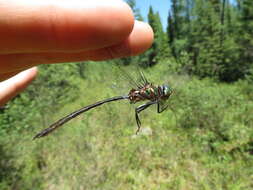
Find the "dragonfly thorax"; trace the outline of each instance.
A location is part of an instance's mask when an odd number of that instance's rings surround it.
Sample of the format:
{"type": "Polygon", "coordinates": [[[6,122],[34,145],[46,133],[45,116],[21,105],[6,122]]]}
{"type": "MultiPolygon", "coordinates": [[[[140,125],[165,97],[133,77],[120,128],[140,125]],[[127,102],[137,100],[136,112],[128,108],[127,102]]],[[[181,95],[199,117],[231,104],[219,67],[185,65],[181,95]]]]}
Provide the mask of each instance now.
{"type": "Polygon", "coordinates": [[[167,85],[155,86],[151,84],[149,84],[139,89],[134,89],[130,90],[129,94],[128,94],[130,102],[131,103],[135,103],[141,101],[147,100],[154,101],[161,99],[168,99],[172,93],[172,89],[167,85]]]}

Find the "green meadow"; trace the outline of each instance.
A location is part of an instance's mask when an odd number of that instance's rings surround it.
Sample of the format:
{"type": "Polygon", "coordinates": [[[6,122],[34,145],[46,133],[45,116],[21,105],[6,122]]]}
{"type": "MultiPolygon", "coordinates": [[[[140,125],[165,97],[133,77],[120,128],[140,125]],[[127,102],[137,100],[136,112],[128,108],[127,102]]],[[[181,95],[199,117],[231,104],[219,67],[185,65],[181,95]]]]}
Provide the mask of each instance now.
{"type": "MultiPolygon", "coordinates": [[[[158,64],[151,69],[144,69],[147,78],[155,84],[169,83],[173,88],[174,93],[170,100],[170,109],[160,114],[156,114],[156,105],[140,113],[143,128],[139,134],[135,135],[136,128],[134,109],[137,105],[132,105],[126,100],[106,104],[81,115],[46,137],[33,141],[32,137],[38,132],[56,120],[77,109],[102,99],[127,93],[132,88],[113,64],[109,63],[85,63],[84,77],[75,82],[76,88],[66,87],[63,96],[58,98],[60,103],[50,105],[46,105],[48,94],[43,92],[58,92],[63,87],[52,86],[48,90],[46,86],[39,86],[40,96],[34,96],[30,107],[24,106],[28,102],[27,95],[31,96],[37,84],[32,85],[28,90],[10,104],[6,111],[0,115],[2,121],[1,126],[0,189],[52,189],[56,190],[81,189],[182,189],[235,189],[253,189],[253,158],[252,154],[253,122],[253,103],[249,84],[243,81],[232,84],[226,84],[218,83],[209,79],[200,80],[186,75],[178,75],[172,74],[166,64],[158,64]],[[68,98],[72,95],[67,91],[73,91],[72,98],[68,98]],[[17,121],[15,117],[21,118],[17,121]]],[[[135,67],[129,66],[122,68],[129,73],[135,73],[135,67]]],[[[57,70],[63,67],[57,65],[41,68],[41,71],[53,68],[57,70]]],[[[71,84],[73,78],[69,77],[64,81],[71,84]]],[[[43,79],[43,73],[37,80],[43,79]]],[[[69,65],[65,66],[69,69],[69,65]]]]}

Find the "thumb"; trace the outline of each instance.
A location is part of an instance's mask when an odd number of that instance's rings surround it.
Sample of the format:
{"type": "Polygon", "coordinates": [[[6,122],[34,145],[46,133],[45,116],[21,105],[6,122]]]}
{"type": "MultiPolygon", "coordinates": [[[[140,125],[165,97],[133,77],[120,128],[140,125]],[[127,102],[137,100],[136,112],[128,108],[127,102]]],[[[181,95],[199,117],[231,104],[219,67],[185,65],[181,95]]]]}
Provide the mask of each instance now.
{"type": "Polygon", "coordinates": [[[0,82],[0,106],[3,106],[8,101],[14,97],[28,86],[36,76],[37,74],[37,69],[38,68],[34,67],[27,70],[23,71],[12,77],[7,80],[0,82]]]}

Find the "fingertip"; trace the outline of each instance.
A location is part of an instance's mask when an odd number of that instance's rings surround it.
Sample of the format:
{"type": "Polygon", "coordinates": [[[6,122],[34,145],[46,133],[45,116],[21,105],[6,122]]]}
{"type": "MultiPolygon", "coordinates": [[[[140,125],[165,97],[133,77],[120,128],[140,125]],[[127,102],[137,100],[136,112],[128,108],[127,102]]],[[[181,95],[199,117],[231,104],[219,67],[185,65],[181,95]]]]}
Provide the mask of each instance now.
{"type": "Polygon", "coordinates": [[[130,36],[129,37],[128,41],[129,45],[131,48],[131,55],[137,55],[147,50],[152,44],[154,39],[154,35],[153,30],[149,24],[139,21],[135,21],[134,29],[130,36]]]}
{"type": "Polygon", "coordinates": [[[135,21],[135,24],[133,29],[131,33],[127,39],[120,43],[116,45],[108,47],[103,49],[98,53],[99,51],[96,52],[95,56],[91,54],[92,58],[92,60],[95,60],[119,58],[130,56],[134,56],[144,52],[145,51],[152,45],[154,36],[153,31],[149,24],[139,21],[135,21]]]}
{"type": "Polygon", "coordinates": [[[15,76],[14,77],[13,79],[17,81],[20,81],[20,84],[23,84],[20,86],[27,85],[24,83],[30,83],[30,81],[32,81],[37,75],[38,71],[37,67],[33,67],[31,68],[21,72],[15,76]]]}
{"type": "Polygon", "coordinates": [[[7,80],[4,81],[0,83],[0,106],[4,105],[8,101],[14,97],[29,85],[36,76],[37,72],[37,68],[35,67],[34,67],[27,70],[21,72],[7,80]]]}
{"type": "Polygon", "coordinates": [[[38,68],[37,67],[33,67],[27,70],[29,77],[30,75],[31,80],[32,80],[37,76],[38,72],[38,68]]]}

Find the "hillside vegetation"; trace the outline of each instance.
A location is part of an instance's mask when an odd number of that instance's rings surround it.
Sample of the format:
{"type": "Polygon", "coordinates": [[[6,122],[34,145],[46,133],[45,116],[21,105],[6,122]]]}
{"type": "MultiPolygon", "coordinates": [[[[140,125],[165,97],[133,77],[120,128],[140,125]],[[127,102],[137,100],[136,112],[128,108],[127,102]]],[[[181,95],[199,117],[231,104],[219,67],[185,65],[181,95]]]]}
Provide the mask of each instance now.
{"type": "MultiPolygon", "coordinates": [[[[90,63],[85,65],[84,78],[79,80],[77,89],[71,88],[75,94],[71,100],[57,105],[48,105],[47,110],[35,104],[29,109],[24,108],[19,114],[20,120],[15,122],[15,126],[9,121],[9,128],[5,135],[1,137],[1,167],[0,185],[1,189],[54,189],[186,189],[252,189],[253,166],[253,147],[252,143],[253,135],[253,102],[247,94],[247,89],[251,86],[242,81],[235,84],[220,84],[208,79],[201,80],[185,75],[173,75],[165,64],[157,64],[154,68],[144,70],[147,77],[156,84],[168,83],[173,87],[175,92],[171,98],[170,106],[172,109],[157,115],[155,106],[141,113],[142,131],[135,136],[136,125],[134,115],[134,109],[135,105],[131,105],[125,100],[104,105],[88,112],[73,120],[49,136],[32,142],[32,137],[39,131],[54,121],[76,109],[102,99],[122,94],[128,93],[130,87],[126,80],[122,80],[121,74],[116,67],[109,63],[90,63]],[[35,112],[43,114],[35,118],[29,118],[30,114],[37,116],[35,112]],[[33,120],[32,124],[26,121],[33,120]]],[[[14,120],[8,112],[15,111],[18,116],[14,103],[0,117],[8,117],[14,120]]],[[[135,66],[123,67],[128,73],[134,73],[135,66]]],[[[40,101],[48,95],[42,93],[40,97],[34,97],[34,101],[40,101]]],[[[71,76],[65,83],[71,83],[71,76]]],[[[62,68],[58,66],[50,66],[57,69],[62,68]]],[[[31,93],[29,89],[23,95],[31,93]]],[[[40,89],[47,88],[42,85],[40,89]]]]}

